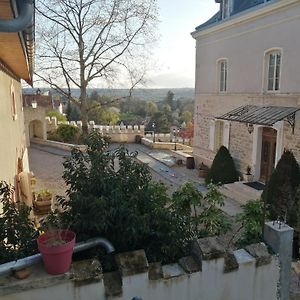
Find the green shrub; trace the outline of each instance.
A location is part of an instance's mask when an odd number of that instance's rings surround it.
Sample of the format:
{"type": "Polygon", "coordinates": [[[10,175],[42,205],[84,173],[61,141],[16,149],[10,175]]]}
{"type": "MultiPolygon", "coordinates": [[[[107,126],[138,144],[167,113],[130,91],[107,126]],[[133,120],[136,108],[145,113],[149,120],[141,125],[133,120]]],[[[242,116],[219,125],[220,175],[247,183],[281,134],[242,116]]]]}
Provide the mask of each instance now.
{"type": "Polygon", "coordinates": [[[62,138],[58,135],[57,130],[53,130],[49,132],[47,132],[47,139],[50,140],[54,141],[63,142],[62,138]]]}
{"type": "Polygon", "coordinates": [[[1,180],[0,185],[0,199],[3,211],[0,215],[0,264],[7,262],[16,260],[33,254],[38,252],[37,249],[36,238],[38,233],[34,226],[34,223],[29,219],[30,213],[30,208],[23,203],[17,204],[13,199],[14,190],[8,184],[1,180]]]}
{"type": "Polygon", "coordinates": [[[243,212],[236,216],[236,222],[240,223],[241,227],[240,226],[241,235],[237,242],[237,247],[241,247],[262,241],[262,237],[263,207],[263,203],[260,198],[257,200],[253,200],[242,206],[243,212]]]}
{"type": "Polygon", "coordinates": [[[144,248],[150,261],[161,261],[168,262],[173,261],[184,254],[190,238],[182,219],[176,213],[169,209],[167,205],[170,201],[166,188],[162,183],[151,183],[151,174],[148,166],[139,163],[133,159],[137,155],[129,153],[123,146],[111,152],[108,148],[108,140],[102,137],[98,132],[94,131],[87,137],[87,151],[83,152],[78,149],[73,149],[70,156],[64,163],[65,172],[63,176],[68,186],[68,198],[61,197],[59,201],[65,210],[60,216],[62,222],[76,232],[78,241],[100,236],[108,238],[114,245],[118,252],[129,251],[144,248]],[[116,160],[118,160],[118,172],[115,171],[114,166],[116,160]]]}
{"type": "Polygon", "coordinates": [[[266,185],[262,195],[262,200],[266,203],[271,219],[284,218],[286,217],[287,221],[290,226],[297,226],[297,221],[298,217],[297,214],[299,214],[298,205],[296,195],[296,190],[300,183],[300,173],[299,166],[292,152],[290,151],[285,151],[279,161],[275,169],[269,179],[266,185]]]}
{"type": "Polygon", "coordinates": [[[198,238],[226,233],[231,227],[229,219],[219,207],[224,205],[223,196],[220,192],[217,185],[209,184],[207,193],[203,195],[197,190],[193,184],[188,182],[183,185],[173,194],[171,207],[178,216],[183,219],[189,232],[189,236],[197,239],[198,238]]]}
{"type": "Polygon", "coordinates": [[[74,144],[78,143],[79,138],[80,134],[80,130],[78,127],[71,125],[65,124],[61,124],[57,129],[57,134],[62,141],[66,143],[74,143],[74,144]]]}
{"type": "Polygon", "coordinates": [[[211,168],[208,173],[208,175],[205,180],[207,184],[211,182],[212,182],[216,184],[222,183],[220,184],[232,183],[238,180],[238,173],[235,166],[233,159],[230,154],[228,150],[225,146],[221,146],[216,155],[213,161],[211,168]]]}

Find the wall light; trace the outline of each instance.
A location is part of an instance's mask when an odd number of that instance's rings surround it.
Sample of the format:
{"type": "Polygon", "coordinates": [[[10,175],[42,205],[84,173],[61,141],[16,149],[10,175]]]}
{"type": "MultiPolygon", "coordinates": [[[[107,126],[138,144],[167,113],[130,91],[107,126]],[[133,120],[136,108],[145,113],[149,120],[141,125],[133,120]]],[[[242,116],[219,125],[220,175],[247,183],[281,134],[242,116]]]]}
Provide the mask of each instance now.
{"type": "Polygon", "coordinates": [[[31,103],[32,108],[35,108],[33,109],[37,108],[37,101],[35,100],[34,99],[31,103]]]}
{"type": "Polygon", "coordinates": [[[249,134],[252,134],[253,130],[254,132],[254,128],[253,124],[249,124],[248,122],[247,127],[249,134]]]}

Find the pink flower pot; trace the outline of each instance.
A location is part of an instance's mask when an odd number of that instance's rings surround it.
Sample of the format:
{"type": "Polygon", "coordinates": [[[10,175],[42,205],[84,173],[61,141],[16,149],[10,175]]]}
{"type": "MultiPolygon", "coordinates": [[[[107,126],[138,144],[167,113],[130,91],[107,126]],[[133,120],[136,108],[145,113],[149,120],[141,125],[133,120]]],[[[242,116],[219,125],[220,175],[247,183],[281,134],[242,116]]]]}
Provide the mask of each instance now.
{"type": "Polygon", "coordinates": [[[76,234],[69,230],[49,230],[43,234],[38,237],[37,241],[39,250],[42,255],[43,261],[45,266],[46,272],[52,275],[56,275],[66,273],[69,269],[71,264],[72,258],[73,249],[75,245],[76,234]]]}

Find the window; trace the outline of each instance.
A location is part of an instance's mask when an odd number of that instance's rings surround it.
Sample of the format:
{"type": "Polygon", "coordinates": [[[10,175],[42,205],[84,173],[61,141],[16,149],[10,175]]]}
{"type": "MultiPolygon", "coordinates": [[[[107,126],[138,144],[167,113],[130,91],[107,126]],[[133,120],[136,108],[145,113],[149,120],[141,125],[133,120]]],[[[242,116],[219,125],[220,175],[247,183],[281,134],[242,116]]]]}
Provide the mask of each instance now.
{"type": "Polygon", "coordinates": [[[267,77],[266,80],[266,87],[267,91],[278,91],[280,87],[280,78],[281,58],[281,52],[279,51],[274,51],[267,53],[266,60],[266,65],[267,63],[266,70],[267,77]]]}
{"type": "Polygon", "coordinates": [[[213,151],[218,151],[219,148],[223,145],[228,148],[229,146],[230,125],[230,122],[226,121],[215,120],[211,120],[210,122],[209,135],[209,149],[213,151]]]}
{"type": "Polygon", "coordinates": [[[226,60],[222,60],[217,64],[219,65],[218,70],[219,68],[219,91],[222,92],[226,92],[227,90],[227,62],[226,60]]]}

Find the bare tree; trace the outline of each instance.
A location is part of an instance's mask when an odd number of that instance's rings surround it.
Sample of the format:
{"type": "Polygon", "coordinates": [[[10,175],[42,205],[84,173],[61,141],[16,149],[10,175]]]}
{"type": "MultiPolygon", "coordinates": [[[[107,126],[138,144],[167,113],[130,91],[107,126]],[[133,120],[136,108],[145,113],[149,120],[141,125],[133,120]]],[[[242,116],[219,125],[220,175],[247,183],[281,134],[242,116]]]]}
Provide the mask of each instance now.
{"type": "Polygon", "coordinates": [[[145,69],[145,54],[149,45],[154,38],[154,29],[157,22],[157,11],[156,0],[40,0],[36,2],[37,9],[38,47],[37,52],[36,75],[41,79],[79,105],[81,113],[84,134],[87,133],[87,88],[92,82],[96,82],[98,86],[107,82],[114,83],[124,78],[125,74],[129,75],[131,89],[143,80],[145,69]],[[79,100],[72,96],[72,88],[80,89],[79,100]]]}

